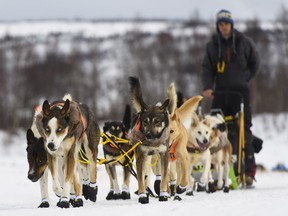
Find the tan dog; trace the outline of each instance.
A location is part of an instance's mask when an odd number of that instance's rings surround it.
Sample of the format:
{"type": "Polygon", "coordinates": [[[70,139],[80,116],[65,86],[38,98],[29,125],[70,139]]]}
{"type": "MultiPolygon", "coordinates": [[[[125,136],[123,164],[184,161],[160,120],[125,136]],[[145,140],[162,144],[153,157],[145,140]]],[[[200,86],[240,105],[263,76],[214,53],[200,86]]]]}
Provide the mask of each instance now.
{"type": "MultiPolygon", "coordinates": [[[[203,164],[203,172],[198,183],[197,187],[197,191],[203,191],[207,190],[207,192],[215,192],[213,181],[209,182],[208,179],[211,166],[211,156],[210,152],[211,140],[211,134],[213,133],[213,129],[217,124],[221,124],[220,120],[214,117],[205,117],[201,122],[196,114],[192,117],[192,122],[188,130],[189,138],[187,149],[189,157],[189,173],[192,173],[193,167],[194,166],[199,164],[203,164]]],[[[190,187],[189,191],[185,194],[189,195],[193,195],[193,191],[195,182],[195,180],[191,174],[189,183],[190,187]]]]}
{"type": "MultiPolygon", "coordinates": [[[[169,115],[170,131],[169,146],[170,160],[169,164],[170,170],[170,183],[171,195],[173,195],[175,186],[174,186],[176,178],[177,175],[176,188],[176,193],[179,194],[185,192],[189,180],[188,175],[188,156],[187,147],[188,137],[188,133],[183,123],[196,109],[198,105],[202,98],[202,96],[195,96],[187,100],[177,109],[177,96],[174,83],[169,86],[168,92],[169,104],[169,115]]],[[[177,196],[174,198],[179,199],[177,196]]]]}
{"type": "MultiPolygon", "coordinates": [[[[229,140],[228,137],[228,131],[227,127],[223,118],[219,113],[218,115],[214,117],[217,118],[221,121],[220,127],[217,127],[213,129],[213,133],[211,135],[211,145],[210,149],[211,155],[211,162],[214,166],[215,165],[217,176],[217,189],[221,191],[222,187],[224,192],[229,192],[229,174],[232,161],[232,145],[229,140]],[[223,177],[224,179],[224,186],[223,183],[223,177]]],[[[209,178],[209,180],[213,178],[211,173],[210,171],[209,178]]]]}

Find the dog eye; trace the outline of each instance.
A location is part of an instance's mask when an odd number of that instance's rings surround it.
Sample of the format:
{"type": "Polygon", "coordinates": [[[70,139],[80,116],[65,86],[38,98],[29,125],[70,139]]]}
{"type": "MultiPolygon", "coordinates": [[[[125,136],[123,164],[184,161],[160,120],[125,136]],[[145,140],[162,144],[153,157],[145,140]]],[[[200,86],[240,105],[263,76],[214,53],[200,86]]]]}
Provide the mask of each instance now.
{"type": "Polygon", "coordinates": [[[46,132],[50,132],[50,128],[48,127],[46,127],[45,130],[46,132]]]}
{"type": "Polygon", "coordinates": [[[57,132],[61,132],[63,129],[59,127],[57,130],[57,132]]]}
{"type": "Polygon", "coordinates": [[[201,131],[198,131],[198,134],[201,135],[202,134],[201,131]]]}
{"type": "Polygon", "coordinates": [[[174,130],[170,130],[171,135],[173,132],[174,134],[174,130]]]}

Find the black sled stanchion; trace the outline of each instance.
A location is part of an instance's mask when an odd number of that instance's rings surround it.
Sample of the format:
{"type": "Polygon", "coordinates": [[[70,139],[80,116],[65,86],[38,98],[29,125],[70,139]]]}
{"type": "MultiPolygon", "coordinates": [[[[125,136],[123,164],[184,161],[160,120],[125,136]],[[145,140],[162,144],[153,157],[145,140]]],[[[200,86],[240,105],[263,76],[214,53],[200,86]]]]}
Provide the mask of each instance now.
{"type": "MultiPolygon", "coordinates": [[[[224,116],[225,122],[233,127],[238,127],[237,136],[238,139],[229,141],[232,142],[233,148],[237,148],[237,167],[232,166],[232,172],[230,170],[230,177],[232,181],[232,184],[234,189],[238,189],[238,184],[239,186],[241,185],[244,189],[246,186],[245,163],[245,132],[244,111],[244,100],[242,94],[238,92],[232,91],[215,91],[214,94],[215,96],[219,95],[223,95],[226,97],[233,95],[231,96],[239,97],[240,99],[240,103],[239,112],[237,113],[233,116],[224,116]],[[236,183],[234,179],[234,183],[233,181],[233,177],[235,180],[235,175],[231,176],[231,173],[234,173],[234,168],[236,168],[236,183]]],[[[231,133],[231,132],[228,125],[228,134],[231,133]]],[[[233,153],[236,150],[236,149],[233,149],[233,153]]]]}

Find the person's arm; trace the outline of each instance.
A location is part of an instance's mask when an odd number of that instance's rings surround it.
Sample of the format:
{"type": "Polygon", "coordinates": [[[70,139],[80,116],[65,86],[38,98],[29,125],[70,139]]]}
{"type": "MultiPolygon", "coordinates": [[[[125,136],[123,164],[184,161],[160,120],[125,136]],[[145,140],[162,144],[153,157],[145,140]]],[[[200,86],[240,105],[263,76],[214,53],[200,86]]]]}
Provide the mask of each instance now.
{"type": "Polygon", "coordinates": [[[250,72],[248,77],[248,81],[255,77],[256,74],[260,67],[260,57],[255,44],[252,40],[253,39],[248,38],[247,51],[247,64],[250,72]]]}
{"type": "Polygon", "coordinates": [[[214,81],[213,69],[212,62],[208,47],[209,45],[208,43],[206,46],[206,51],[205,56],[202,63],[202,77],[203,95],[205,97],[210,98],[212,97],[214,81]]]}

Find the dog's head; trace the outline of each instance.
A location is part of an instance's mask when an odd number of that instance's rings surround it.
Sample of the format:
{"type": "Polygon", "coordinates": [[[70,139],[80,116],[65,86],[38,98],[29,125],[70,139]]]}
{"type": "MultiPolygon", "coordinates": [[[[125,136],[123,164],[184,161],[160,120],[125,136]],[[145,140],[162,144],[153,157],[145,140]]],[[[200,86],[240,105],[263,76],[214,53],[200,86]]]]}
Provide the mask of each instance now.
{"type": "Polygon", "coordinates": [[[105,122],[103,127],[103,131],[106,133],[108,133],[117,137],[121,138],[125,138],[126,130],[124,124],[122,122],[112,121],[108,121],[110,122],[105,122]]]}
{"type": "Polygon", "coordinates": [[[131,96],[133,105],[135,109],[138,114],[136,118],[136,122],[135,123],[145,138],[149,140],[153,139],[157,139],[161,137],[164,131],[169,125],[168,111],[169,99],[165,100],[162,105],[149,106],[143,101],[141,89],[140,84],[138,79],[134,77],[129,77],[129,81],[131,89],[131,96]]]}
{"type": "Polygon", "coordinates": [[[140,129],[143,134],[145,134],[145,138],[148,139],[157,139],[161,137],[164,130],[168,127],[169,123],[167,109],[168,105],[167,101],[166,104],[164,101],[163,105],[150,107],[148,109],[144,109],[140,114],[140,119],[139,117],[140,123],[140,129]]]}
{"type": "Polygon", "coordinates": [[[43,132],[42,130],[43,137],[45,141],[45,146],[48,151],[49,152],[53,152],[57,150],[60,146],[61,142],[64,140],[68,133],[69,128],[70,116],[69,118],[70,108],[70,102],[68,98],[65,102],[56,103],[52,105],[49,104],[47,100],[43,102],[42,111],[42,116],[43,114],[42,122],[42,126],[43,132]]]}
{"type": "Polygon", "coordinates": [[[27,147],[26,149],[27,153],[27,157],[29,165],[28,177],[32,182],[36,182],[43,174],[48,165],[47,153],[44,147],[44,141],[42,137],[37,139],[34,135],[33,130],[29,129],[28,128],[26,136],[27,140],[27,147]]]}
{"type": "Polygon", "coordinates": [[[203,151],[209,148],[211,135],[213,131],[210,126],[205,123],[204,121],[200,121],[198,116],[195,113],[192,118],[192,122],[190,128],[189,136],[189,140],[195,147],[201,151],[203,151]]]}

